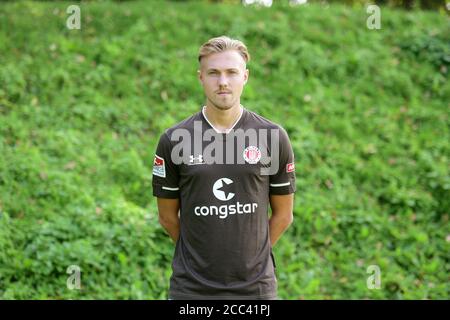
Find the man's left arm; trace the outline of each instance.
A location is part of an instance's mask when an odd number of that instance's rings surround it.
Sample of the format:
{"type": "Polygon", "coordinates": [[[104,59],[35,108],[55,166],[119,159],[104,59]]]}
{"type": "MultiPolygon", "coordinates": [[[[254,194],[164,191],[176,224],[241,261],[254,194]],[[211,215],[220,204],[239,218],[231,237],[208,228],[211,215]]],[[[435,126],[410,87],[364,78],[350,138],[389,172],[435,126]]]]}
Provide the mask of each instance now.
{"type": "Polygon", "coordinates": [[[272,212],[269,222],[269,230],[271,243],[273,247],[283,233],[293,221],[293,210],[294,194],[296,190],[295,163],[293,149],[286,131],[281,126],[278,131],[279,135],[279,154],[278,161],[278,170],[276,174],[270,176],[270,182],[269,199],[272,212]]]}
{"type": "Polygon", "coordinates": [[[272,247],[273,247],[280,237],[293,221],[293,210],[294,194],[280,195],[270,195],[270,204],[272,212],[269,222],[269,227],[270,239],[272,247]]]}

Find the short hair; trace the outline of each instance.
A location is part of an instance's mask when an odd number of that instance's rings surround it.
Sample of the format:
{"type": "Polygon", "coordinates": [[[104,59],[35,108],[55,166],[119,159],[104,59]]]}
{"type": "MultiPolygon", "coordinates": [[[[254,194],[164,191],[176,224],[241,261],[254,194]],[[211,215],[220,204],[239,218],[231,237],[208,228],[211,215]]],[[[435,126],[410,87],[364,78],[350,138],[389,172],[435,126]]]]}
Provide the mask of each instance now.
{"type": "Polygon", "coordinates": [[[230,38],[227,36],[222,36],[218,37],[212,38],[205,43],[201,46],[199,52],[198,56],[198,60],[200,63],[202,58],[214,53],[223,52],[227,50],[236,50],[242,57],[247,64],[250,60],[250,55],[247,48],[245,44],[239,40],[230,38]]]}

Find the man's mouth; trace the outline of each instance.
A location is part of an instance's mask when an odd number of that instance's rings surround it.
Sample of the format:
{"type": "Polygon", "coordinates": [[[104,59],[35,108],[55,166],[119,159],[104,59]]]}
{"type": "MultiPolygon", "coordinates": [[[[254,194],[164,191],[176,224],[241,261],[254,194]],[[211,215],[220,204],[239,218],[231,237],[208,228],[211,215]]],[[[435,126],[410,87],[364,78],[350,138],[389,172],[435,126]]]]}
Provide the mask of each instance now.
{"type": "Polygon", "coordinates": [[[230,94],[230,92],[218,92],[219,95],[223,95],[230,94]]]}

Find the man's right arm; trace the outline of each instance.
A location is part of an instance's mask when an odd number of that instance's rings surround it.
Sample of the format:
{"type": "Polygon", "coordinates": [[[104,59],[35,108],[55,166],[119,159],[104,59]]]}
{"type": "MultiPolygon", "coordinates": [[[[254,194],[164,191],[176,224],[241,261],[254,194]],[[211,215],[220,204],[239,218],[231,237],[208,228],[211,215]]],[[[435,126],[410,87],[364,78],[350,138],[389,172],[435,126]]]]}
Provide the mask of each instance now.
{"type": "Polygon", "coordinates": [[[162,198],[158,197],[157,199],[158,213],[159,221],[162,226],[167,232],[175,244],[179,238],[180,230],[180,221],[179,216],[180,202],[178,198],[176,199],[162,198]]]}

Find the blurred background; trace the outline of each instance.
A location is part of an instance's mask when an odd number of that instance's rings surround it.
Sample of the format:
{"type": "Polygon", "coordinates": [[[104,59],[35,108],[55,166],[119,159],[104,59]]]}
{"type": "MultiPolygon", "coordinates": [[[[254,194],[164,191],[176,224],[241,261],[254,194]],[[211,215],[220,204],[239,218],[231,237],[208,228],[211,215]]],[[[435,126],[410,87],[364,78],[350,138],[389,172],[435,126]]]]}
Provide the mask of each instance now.
{"type": "Polygon", "coordinates": [[[449,186],[449,100],[450,31],[446,1],[244,1],[221,1],[40,1],[4,1],[0,3],[0,299],[166,299],[174,246],[159,224],[151,186],[154,149],[162,131],[198,111],[205,100],[196,76],[198,47],[210,38],[225,34],[245,41],[252,57],[249,80],[241,101],[249,109],[282,125],[288,132],[295,151],[297,172],[294,222],[274,248],[281,299],[449,299],[449,186]]]}

